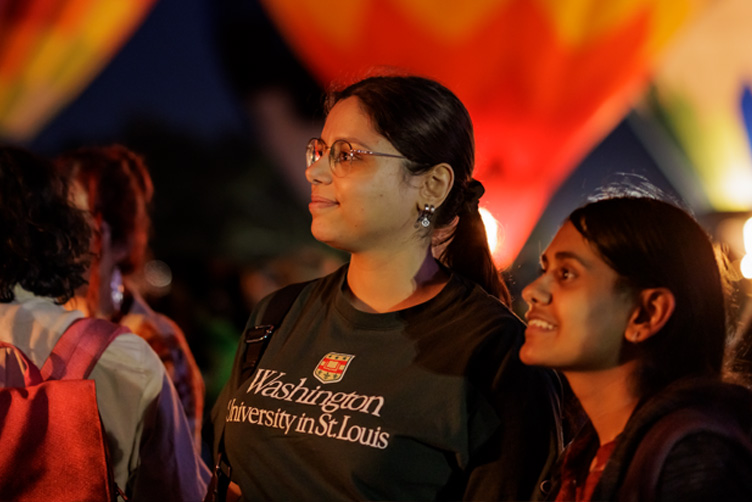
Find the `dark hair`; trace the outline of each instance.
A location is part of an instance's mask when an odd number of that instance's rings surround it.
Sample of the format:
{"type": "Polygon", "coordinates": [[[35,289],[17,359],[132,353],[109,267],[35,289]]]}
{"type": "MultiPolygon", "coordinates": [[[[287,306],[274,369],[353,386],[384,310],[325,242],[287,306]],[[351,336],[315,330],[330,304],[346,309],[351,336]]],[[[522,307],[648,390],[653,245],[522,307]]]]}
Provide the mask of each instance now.
{"type": "Polygon", "coordinates": [[[483,192],[482,184],[472,178],[475,160],[474,134],[470,116],[463,104],[451,91],[436,81],[417,76],[386,75],[369,77],[340,90],[334,90],[327,96],[326,107],[327,113],[339,100],[356,96],[373,121],[375,129],[392,143],[401,154],[408,158],[406,168],[412,175],[419,175],[439,163],[448,163],[454,171],[455,181],[446,201],[436,210],[432,224],[438,229],[450,229],[450,234],[435,245],[446,245],[439,259],[451,269],[475,281],[490,293],[509,305],[509,292],[494,263],[487,243],[485,229],[478,211],[478,201],[483,192]]]}
{"type": "Polygon", "coordinates": [[[142,157],[138,155],[124,146],[116,145],[84,147],[64,153],[56,158],[57,166],[69,179],[76,179],[87,192],[90,210],[95,219],[100,218],[109,225],[113,244],[121,245],[129,249],[129,253],[117,264],[123,274],[129,274],[140,268],[143,264],[147,248],[151,223],[149,213],[149,206],[153,193],[152,180],[142,157]]]}
{"type": "Polygon", "coordinates": [[[13,288],[18,285],[38,296],[54,298],[61,304],[72,297],[76,288],[86,283],[84,275],[90,259],[89,251],[91,232],[85,213],[75,208],[69,200],[67,183],[57,173],[52,162],[20,148],[9,146],[0,146],[0,217],[2,236],[0,240],[0,301],[8,303],[14,299],[13,288]]]}
{"type": "Polygon", "coordinates": [[[649,339],[634,346],[639,361],[634,384],[639,397],[647,397],[679,378],[691,375],[721,376],[727,333],[724,280],[713,243],[695,219],[684,210],[672,204],[654,198],[626,196],[593,201],[570,214],[569,220],[620,278],[617,287],[625,287],[636,294],[644,288],[666,287],[674,294],[676,301],[675,310],[663,328],[649,339]]]}

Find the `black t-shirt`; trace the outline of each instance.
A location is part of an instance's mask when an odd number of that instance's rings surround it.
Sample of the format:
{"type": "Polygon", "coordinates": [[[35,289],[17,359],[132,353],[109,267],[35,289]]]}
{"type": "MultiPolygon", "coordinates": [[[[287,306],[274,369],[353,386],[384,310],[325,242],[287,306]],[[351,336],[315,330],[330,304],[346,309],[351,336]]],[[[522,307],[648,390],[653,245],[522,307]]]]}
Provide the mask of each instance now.
{"type": "MultiPolygon", "coordinates": [[[[377,315],[354,309],[342,292],[346,267],[306,287],[275,333],[254,375],[222,399],[219,420],[226,420],[225,449],[233,469],[232,480],[240,485],[246,500],[340,500],[529,499],[542,468],[555,454],[556,439],[549,372],[521,365],[517,355],[524,329],[522,322],[492,296],[456,275],[431,301],[402,311],[377,315]]],[[[250,321],[255,324],[267,302],[263,302],[250,321]]]]}

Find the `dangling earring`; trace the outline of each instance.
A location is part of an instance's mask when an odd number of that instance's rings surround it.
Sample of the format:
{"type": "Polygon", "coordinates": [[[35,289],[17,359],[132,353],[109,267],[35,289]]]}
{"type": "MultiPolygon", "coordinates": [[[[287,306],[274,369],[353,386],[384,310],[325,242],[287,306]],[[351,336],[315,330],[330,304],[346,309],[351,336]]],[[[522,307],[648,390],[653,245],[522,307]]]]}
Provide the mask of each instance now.
{"type": "Polygon", "coordinates": [[[419,214],[418,218],[416,222],[415,227],[422,226],[423,228],[427,228],[430,226],[432,217],[433,217],[435,210],[435,206],[426,204],[423,209],[419,214]]]}
{"type": "Polygon", "coordinates": [[[124,286],[121,273],[118,267],[115,267],[112,272],[110,280],[110,294],[114,309],[118,311],[121,309],[124,297],[124,286]]]}

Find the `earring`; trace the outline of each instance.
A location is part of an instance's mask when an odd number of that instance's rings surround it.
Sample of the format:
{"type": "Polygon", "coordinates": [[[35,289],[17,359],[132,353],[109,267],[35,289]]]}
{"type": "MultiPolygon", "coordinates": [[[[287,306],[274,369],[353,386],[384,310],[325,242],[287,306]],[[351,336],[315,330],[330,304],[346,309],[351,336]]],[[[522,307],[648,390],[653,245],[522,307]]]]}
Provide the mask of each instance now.
{"type": "Polygon", "coordinates": [[[423,228],[427,228],[430,226],[431,220],[433,216],[435,211],[435,206],[426,204],[423,209],[419,214],[418,218],[416,222],[415,227],[422,226],[423,228]]]}
{"type": "Polygon", "coordinates": [[[117,312],[121,309],[124,297],[124,286],[121,273],[118,267],[115,267],[112,272],[110,280],[110,293],[112,302],[115,309],[117,312]]]}

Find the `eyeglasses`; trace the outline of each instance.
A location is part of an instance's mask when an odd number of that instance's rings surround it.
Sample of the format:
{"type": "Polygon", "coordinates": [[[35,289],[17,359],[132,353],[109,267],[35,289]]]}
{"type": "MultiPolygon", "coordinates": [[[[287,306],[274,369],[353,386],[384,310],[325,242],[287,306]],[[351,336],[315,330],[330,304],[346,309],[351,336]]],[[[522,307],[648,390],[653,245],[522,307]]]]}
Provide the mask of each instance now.
{"type": "Polygon", "coordinates": [[[333,174],[339,177],[344,177],[350,172],[353,160],[358,160],[360,155],[367,155],[406,159],[408,158],[401,155],[382,153],[358,149],[354,149],[350,143],[342,139],[335,141],[330,147],[322,140],[318,138],[312,138],[307,145],[306,154],[306,167],[309,167],[316,162],[329,150],[329,165],[333,174]]]}

